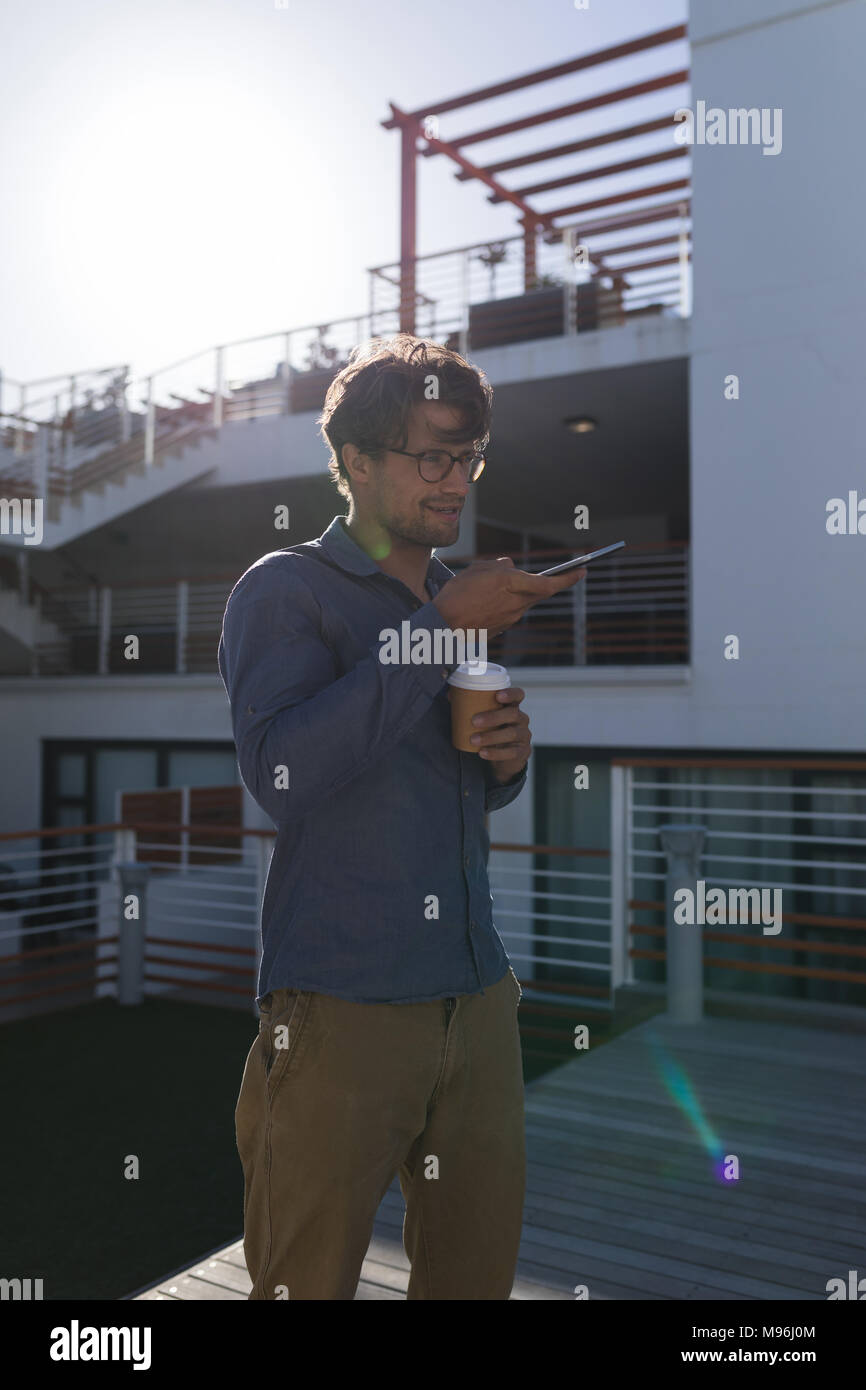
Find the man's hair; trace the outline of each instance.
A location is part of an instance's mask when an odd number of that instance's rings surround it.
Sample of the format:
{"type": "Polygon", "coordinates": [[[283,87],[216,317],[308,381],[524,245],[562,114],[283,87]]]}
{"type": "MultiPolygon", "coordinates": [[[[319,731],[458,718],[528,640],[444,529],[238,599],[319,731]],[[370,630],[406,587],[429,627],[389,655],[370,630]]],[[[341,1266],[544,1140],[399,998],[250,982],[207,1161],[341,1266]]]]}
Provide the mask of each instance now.
{"type": "Polygon", "coordinates": [[[328,389],[322,413],[317,422],[330,449],[329,470],[340,494],[351,500],[350,478],[342,462],[342,445],[353,442],[361,453],[379,461],[387,448],[405,448],[408,436],[409,414],[414,405],[432,399],[461,411],[462,424],[454,429],[438,431],[444,441],[471,440],[482,450],[489,439],[493,392],[486,376],[454,351],[432,341],[403,333],[384,340],[373,339],[356,347],[328,389]]]}

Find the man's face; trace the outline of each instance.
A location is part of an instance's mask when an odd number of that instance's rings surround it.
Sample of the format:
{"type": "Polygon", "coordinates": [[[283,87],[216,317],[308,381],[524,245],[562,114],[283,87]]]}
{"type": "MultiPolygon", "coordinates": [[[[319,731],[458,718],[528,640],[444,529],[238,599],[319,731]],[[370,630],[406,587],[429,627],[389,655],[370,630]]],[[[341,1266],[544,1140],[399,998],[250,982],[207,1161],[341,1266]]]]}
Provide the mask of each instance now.
{"type": "MultiPolygon", "coordinates": [[[[470,486],[464,470],[456,464],[441,482],[427,482],[420,476],[416,460],[388,450],[381,462],[373,464],[368,486],[363,489],[363,508],[366,519],[374,520],[396,537],[430,548],[449,546],[458,540],[460,517],[470,486]]],[[[448,442],[441,438],[441,430],[459,428],[463,422],[460,411],[438,401],[418,403],[411,408],[405,450],[417,454],[428,450],[445,449],[458,458],[473,452],[474,440],[464,437],[448,442]]]]}

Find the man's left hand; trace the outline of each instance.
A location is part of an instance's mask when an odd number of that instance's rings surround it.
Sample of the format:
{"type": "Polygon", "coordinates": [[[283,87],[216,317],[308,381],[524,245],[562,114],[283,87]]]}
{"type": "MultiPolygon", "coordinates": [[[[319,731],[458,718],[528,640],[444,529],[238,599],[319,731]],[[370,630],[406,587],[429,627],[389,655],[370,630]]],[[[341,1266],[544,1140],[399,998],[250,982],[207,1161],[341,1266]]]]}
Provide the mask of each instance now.
{"type": "Polygon", "coordinates": [[[531,738],[528,715],[518,708],[526,692],[516,686],[497,691],[497,701],[501,708],[475,715],[472,722],[476,731],[470,739],[485,762],[490,761],[495,779],[502,783],[509,781],[525,767],[531,751],[531,738]]]}

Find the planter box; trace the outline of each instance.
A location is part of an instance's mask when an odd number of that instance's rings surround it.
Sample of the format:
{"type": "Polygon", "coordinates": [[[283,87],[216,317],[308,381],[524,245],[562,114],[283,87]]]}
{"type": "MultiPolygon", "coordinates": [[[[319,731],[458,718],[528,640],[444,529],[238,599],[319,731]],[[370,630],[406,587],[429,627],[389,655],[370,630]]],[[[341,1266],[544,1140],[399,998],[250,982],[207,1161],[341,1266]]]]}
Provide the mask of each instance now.
{"type": "Polygon", "coordinates": [[[563,335],[563,292],[559,287],[528,292],[522,295],[469,306],[469,344],[472,350],[563,335]]]}
{"type": "MultiPolygon", "coordinates": [[[[469,306],[469,344],[474,349],[558,336],[564,334],[565,294],[562,286],[532,291],[523,295],[469,306]]],[[[592,280],[576,287],[577,329],[580,333],[600,328],[604,314],[608,314],[620,298],[611,289],[600,286],[598,280],[592,280]]]]}
{"type": "Polygon", "coordinates": [[[327,391],[333,379],[344,364],[340,363],[332,368],[292,372],[290,387],[291,391],[291,413],[296,413],[322,409],[327,391]]]}

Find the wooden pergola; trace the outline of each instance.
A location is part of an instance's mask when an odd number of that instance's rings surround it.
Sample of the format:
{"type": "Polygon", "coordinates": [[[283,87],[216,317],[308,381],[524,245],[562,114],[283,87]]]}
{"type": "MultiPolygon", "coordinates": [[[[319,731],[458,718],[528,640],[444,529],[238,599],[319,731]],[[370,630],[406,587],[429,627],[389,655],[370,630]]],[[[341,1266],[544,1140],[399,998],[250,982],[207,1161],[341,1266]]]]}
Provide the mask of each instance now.
{"type": "MultiPolygon", "coordinates": [[[[447,155],[458,167],[457,180],[477,179],[490,190],[490,203],[511,202],[519,211],[523,234],[523,289],[529,291],[536,282],[536,248],[538,231],[557,239],[557,219],[601,211],[614,205],[669,193],[677,195],[675,201],[588,222],[582,231],[608,232],[672,217],[689,205],[690,176],[539,212],[527,199],[532,195],[593,181],[688,156],[687,148],[675,146],[600,167],[578,169],[571,174],[510,189],[498,180],[499,173],[634,138],[662,129],[673,130],[673,114],[621,127],[583,139],[497,160],[479,167],[462,152],[471,145],[507,137],[515,132],[637,98],[688,82],[690,70],[683,68],[487,128],[471,131],[445,141],[430,133],[430,118],[684,39],[688,27],[679,25],[530,73],[408,111],[390,103],[391,117],[381,123],[387,129],[401,130],[400,266],[400,330],[415,332],[416,281],[417,156],[447,155]]],[[[600,256],[590,257],[599,269],[604,268],[600,256]]],[[[647,242],[635,244],[631,249],[657,244],[647,242]]]]}

